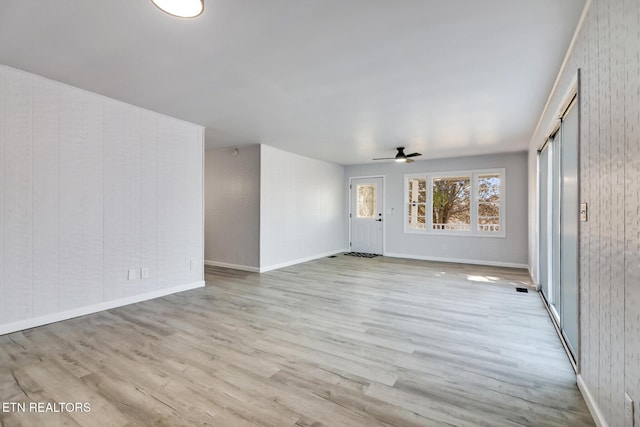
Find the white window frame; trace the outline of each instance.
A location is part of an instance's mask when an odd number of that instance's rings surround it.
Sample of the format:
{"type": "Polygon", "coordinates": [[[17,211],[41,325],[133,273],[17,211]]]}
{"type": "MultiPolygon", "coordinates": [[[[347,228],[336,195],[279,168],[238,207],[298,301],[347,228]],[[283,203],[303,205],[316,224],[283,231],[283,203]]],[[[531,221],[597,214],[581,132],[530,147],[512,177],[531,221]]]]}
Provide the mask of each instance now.
{"type": "Polygon", "coordinates": [[[490,169],[481,169],[437,172],[409,174],[404,174],[404,190],[403,197],[404,211],[403,223],[404,233],[409,234],[423,234],[443,236],[465,236],[502,238],[506,237],[506,201],[505,168],[494,168],[490,169]],[[470,230],[433,230],[432,202],[433,180],[439,178],[455,177],[468,176],[471,178],[471,186],[470,191],[471,205],[470,230]],[[500,219],[499,223],[500,231],[496,232],[478,230],[478,176],[488,174],[497,174],[500,178],[500,200],[499,205],[500,219]],[[426,198],[426,208],[425,229],[409,229],[409,179],[413,178],[425,179],[427,191],[426,198]]]}
{"type": "Polygon", "coordinates": [[[426,176],[423,174],[412,174],[408,175],[405,175],[404,180],[404,225],[404,229],[405,233],[423,233],[427,230],[428,226],[427,218],[429,211],[429,197],[430,193],[429,191],[428,182],[426,182],[425,195],[425,229],[415,229],[409,228],[409,209],[410,191],[409,180],[413,178],[417,178],[426,179],[426,176]]]}

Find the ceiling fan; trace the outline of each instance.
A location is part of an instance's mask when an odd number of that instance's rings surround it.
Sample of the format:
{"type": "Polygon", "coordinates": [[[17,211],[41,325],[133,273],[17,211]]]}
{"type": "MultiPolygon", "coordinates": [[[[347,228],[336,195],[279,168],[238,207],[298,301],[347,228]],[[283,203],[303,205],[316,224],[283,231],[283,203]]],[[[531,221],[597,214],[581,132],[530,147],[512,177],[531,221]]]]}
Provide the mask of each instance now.
{"type": "Polygon", "coordinates": [[[415,161],[410,157],[415,157],[423,155],[420,153],[414,153],[408,154],[408,155],[404,153],[404,147],[397,147],[397,153],[395,157],[385,158],[375,158],[372,160],[395,160],[396,162],[400,162],[411,163],[415,161]]]}

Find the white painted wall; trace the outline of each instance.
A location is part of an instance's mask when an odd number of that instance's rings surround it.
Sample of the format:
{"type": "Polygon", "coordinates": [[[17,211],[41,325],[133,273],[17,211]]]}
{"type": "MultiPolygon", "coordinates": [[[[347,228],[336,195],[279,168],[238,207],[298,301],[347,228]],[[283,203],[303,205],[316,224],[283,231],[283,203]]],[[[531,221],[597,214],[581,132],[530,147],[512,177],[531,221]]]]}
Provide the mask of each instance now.
{"type": "Polygon", "coordinates": [[[207,264],[222,266],[251,271],[259,271],[260,265],[260,145],[240,147],[236,156],[233,155],[233,148],[210,150],[205,153],[205,259],[207,264]]]}
{"type": "MultiPolygon", "coordinates": [[[[636,0],[593,0],[553,93],[548,107],[542,116],[539,128],[532,139],[529,154],[530,165],[535,165],[537,147],[542,143],[576,71],[581,68],[581,83],[579,91],[580,123],[580,199],[589,204],[589,221],[581,223],[579,232],[580,268],[580,350],[578,383],[599,425],[621,426],[630,424],[625,422],[624,393],[628,392],[635,402],[635,426],[640,424],[640,294],[640,138],[640,2],[636,0]]],[[[530,247],[536,251],[536,199],[530,199],[530,247]]],[[[536,188],[536,174],[533,168],[529,175],[530,188],[536,188]]],[[[532,266],[537,268],[536,259],[532,257],[532,266]]]]}
{"type": "Polygon", "coordinates": [[[344,241],[344,167],[298,155],[261,144],[260,253],[260,269],[264,271],[316,258],[345,250],[344,241]]]}
{"type": "MultiPolygon", "coordinates": [[[[385,177],[385,190],[384,241],[385,255],[422,259],[442,260],[469,263],[526,267],[527,263],[527,157],[525,152],[494,155],[431,160],[419,160],[409,164],[382,161],[374,164],[351,166],[345,168],[346,187],[350,177],[381,175],[385,177]],[[484,237],[450,236],[404,233],[404,174],[440,172],[491,168],[505,168],[506,184],[506,237],[484,237]]],[[[348,226],[348,215],[344,226],[348,226]]]]}
{"type": "Polygon", "coordinates": [[[0,66],[0,334],[5,333],[203,285],[203,261],[202,172],[203,129],[199,127],[14,69],[0,66]],[[149,278],[127,281],[127,269],[149,268],[149,278]],[[191,269],[191,260],[196,261],[195,269],[191,269]]]}

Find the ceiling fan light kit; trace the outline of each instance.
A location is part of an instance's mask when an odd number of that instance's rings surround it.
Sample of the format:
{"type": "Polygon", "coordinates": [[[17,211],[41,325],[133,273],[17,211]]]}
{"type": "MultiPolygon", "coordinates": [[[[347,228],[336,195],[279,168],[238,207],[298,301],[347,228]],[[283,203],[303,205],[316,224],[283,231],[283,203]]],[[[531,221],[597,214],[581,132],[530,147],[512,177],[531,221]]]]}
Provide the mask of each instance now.
{"type": "Polygon", "coordinates": [[[399,163],[412,163],[414,160],[410,157],[415,157],[423,155],[420,153],[412,153],[407,155],[403,152],[405,147],[396,147],[397,153],[395,157],[385,158],[375,158],[372,160],[394,160],[399,163]]]}
{"type": "Polygon", "coordinates": [[[194,18],[202,14],[204,10],[204,0],[151,0],[154,5],[166,13],[173,16],[183,18],[194,18]]]}

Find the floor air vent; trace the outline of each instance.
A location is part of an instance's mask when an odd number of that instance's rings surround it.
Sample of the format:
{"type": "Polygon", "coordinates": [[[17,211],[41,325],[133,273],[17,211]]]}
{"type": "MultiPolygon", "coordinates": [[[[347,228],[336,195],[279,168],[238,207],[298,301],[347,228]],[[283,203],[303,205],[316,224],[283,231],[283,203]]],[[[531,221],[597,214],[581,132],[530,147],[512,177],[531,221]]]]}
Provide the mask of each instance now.
{"type": "Polygon", "coordinates": [[[516,291],[519,292],[524,293],[528,293],[528,289],[526,288],[520,287],[516,287],[516,291]]]}
{"type": "Polygon", "coordinates": [[[365,253],[357,252],[349,252],[344,254],[344,255],[351,256],[366,258],[373,258],[379,256],[378,254],[365,253]]]}

